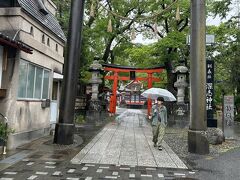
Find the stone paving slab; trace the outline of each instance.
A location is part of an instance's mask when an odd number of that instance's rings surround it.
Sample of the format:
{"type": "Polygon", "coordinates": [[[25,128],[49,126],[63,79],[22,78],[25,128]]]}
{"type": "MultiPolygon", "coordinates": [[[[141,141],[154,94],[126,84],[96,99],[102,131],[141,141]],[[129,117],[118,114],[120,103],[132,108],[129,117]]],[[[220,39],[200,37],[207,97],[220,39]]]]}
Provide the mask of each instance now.
{"type": "MultiPolygon", "coordinates": [[[[70,161],[74,164],[89,163],[118,165],[140,166],[153,167],[176,168],[187,169],[187,167],[165,142],[163,142],[163,149],[164,150],[160,151],[153,147],[152,136],[152,131],[151,126],[148,122],[144,121],[140,124],[139,121],[142,121],[142,115],[139,115],[139,110],[137,110],[135,115],[132,109],[130,114],[121,119],[119,124],[110,123],[87,145],[70,161]]],[[[128,113],[122,112],[126,114],[128,113]]]]}
{"type": "Polygon", "coordinates": [[[22,151],[6,158],[0,161],[0,171],[7,168],[8,167],[9,167],[14,164],[23,159],[32,153],[28,150],[23,150],[25,151],[22,151]]]}
{"type": "Polygon", "coordinates": [[[97,179],[118,179],[122,180],[133,179],[139,179],[143,180],[148,179],[184,179],[182,178],[190,179],[194,179],[194,177],[198,171],[183,169],[154,168],[152,167],[141,167],[121,166],[98,164],[75,164],[77,165],[69,164],[64,163],[66,162],[57,163],[57,167],[52,169],[44,168],[47,162],[36,159],[35,163],[31,167],[26,167],[28,162],[23,160],[18,163],[13,167],[0,172],[0,180],[11,180],[36,179],[44,180],[75,179],[79,180],[86,179],[84,180],[97,179]]]}

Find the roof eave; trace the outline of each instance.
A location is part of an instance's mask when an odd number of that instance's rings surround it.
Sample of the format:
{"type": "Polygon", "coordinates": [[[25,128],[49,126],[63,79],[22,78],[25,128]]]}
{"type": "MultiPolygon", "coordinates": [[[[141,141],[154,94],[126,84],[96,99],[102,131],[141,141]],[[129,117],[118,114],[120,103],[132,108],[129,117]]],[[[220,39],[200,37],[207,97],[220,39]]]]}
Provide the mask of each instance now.
{"type": "Polygon", "coordinates": [[[30,54],[33,54],[32,50],[33,52],[33,50],[22,43],[11,39],[6,36],[5,37],[2,33],[1,35],[3,37],[0,37],[0,44],[2,45],[6,45],[13,48],[18,49],[30,54]]]}

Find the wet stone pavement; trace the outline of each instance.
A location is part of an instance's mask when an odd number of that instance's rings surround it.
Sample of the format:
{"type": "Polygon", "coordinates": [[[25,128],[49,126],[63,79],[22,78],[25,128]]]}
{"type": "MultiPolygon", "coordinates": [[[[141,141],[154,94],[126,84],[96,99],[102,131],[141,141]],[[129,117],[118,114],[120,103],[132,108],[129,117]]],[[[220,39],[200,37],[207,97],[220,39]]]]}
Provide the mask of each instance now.
{"type": "Polygon", "coordinates": [[[118,165],[143,166],[157,167],[176,168],[180,168],[187,169],[187,167],[171,149],[166,142],[163,142],[163,150],[159,151],[158,149],[153,147],[152,136],[152,130],[150,124],[143,119],[142,115],[140,110],[128,110],[124,113],[125,116],[120,115],[121,118],[119,119],[117,124],[110,124],[106,125],[104,129],[86,146],[75,156],[71,162],[74,164],[87,163],[113,164],[118,165]]]}
{"type": "Polygon", "coordinates": [[[75,165],[68,163],[52,161],[45,161],[29,159],[24,159],[16,165],[5,170],[1,174],[1,179],[4,180],[19,179],[17,180],[26,179],[60,179],[77,180],[84,179],[88,180],[95,179],[141,179],[182,179],[188,177],[188,179],[195,174],[195,171],[188,171],[180,169],[167,169],[163,168],[143,167],[121,166],[112,165],[94,164],[85,164],[75,165]]]}
{"type": "Polygon", "coordinates": [[[139,115],[130,114],[119,123],[109,123],[104,127],[91,127],[94,132],[86,131],[87,135],[75,135],[76,143],[70,146],[52,145],[53,136],[44,137],[24,146],[18,148],[17,152],[0,161],[0,180],[47,179],[59,179],[78,180],[83,179],[87,180],[96,179],[143,179],[193,179],[199,172],[190,169],[184,164],[165,142],[163,143],[164,151],[159,151],[152,146],[151,137],[151,128],[149,124],[144,121],[139,125],[139,115]]]}

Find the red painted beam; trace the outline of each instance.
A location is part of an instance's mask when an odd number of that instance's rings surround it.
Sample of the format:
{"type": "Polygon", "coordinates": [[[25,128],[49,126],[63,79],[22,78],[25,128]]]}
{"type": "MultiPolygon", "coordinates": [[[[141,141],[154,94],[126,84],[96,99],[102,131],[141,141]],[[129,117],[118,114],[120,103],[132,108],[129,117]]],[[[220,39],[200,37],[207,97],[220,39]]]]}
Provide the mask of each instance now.
{"type": "MultiPolygon", "coordinates": [[[[124,77],[118,77],[118,81],[119,80],[125,81],[130,80],[130,77],[122,76],[124,77]]],[[[134,80],[143,81],[148,81],[148,78],[142,77],[138,77],[134,80]]],[[[160,82],[161,80],[161,78],[158,78],[152,77],[152,81],[155,82],[160,82]]],[[[110,80],[114,80],[114,76],[105,76],[104,79],[110,80]]]]}

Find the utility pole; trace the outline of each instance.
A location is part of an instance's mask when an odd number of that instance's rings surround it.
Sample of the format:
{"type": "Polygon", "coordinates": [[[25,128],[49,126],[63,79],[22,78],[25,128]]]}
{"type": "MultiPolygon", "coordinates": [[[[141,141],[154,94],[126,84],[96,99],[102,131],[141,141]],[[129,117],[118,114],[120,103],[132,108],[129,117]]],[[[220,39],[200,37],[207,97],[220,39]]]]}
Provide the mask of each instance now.
{"type": "Polygon", "coordinates": [[[71,7],[70,24],[69,28],[68,37],[67,55],[65,56],[64,67],[64,74],[63,85],[61,95],[59,118],[59,120],[56,125],[55,130],[54,143],[66,145],[73,143],[74,133],[74,115],[76,90],[78,79],[81,50],[82,28],[83,23],[84,7],[84,0],[71,0],[71,7]]]}
{"type": "Polygon", "coordinates": [[[191,0],[191,26],[190,57],[190,100],[191,98],[190,105],[191,105],[190,110],[190,125],[188,133],[188,151],[192,153],[201,154],[209,154],[209,143],[206,136],[207,121],[206,110],[206,46],[206,31],[205,33],[206,27],[205,0],[191,0]]]}

